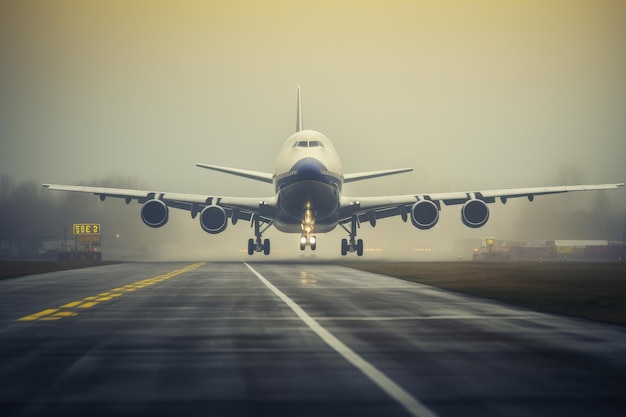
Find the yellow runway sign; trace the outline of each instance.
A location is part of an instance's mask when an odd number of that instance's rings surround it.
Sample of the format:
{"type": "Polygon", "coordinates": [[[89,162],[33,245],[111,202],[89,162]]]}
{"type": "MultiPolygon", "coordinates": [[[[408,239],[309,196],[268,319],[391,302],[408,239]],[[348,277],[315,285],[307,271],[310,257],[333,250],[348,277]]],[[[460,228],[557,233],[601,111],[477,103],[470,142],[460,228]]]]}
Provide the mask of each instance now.
{"type": "Polygon", "coordinates": [[[73,234],[76,235],[99,235],[101,231],[101,229],[100,224],[74,224],[73,227],[73,234]]]}

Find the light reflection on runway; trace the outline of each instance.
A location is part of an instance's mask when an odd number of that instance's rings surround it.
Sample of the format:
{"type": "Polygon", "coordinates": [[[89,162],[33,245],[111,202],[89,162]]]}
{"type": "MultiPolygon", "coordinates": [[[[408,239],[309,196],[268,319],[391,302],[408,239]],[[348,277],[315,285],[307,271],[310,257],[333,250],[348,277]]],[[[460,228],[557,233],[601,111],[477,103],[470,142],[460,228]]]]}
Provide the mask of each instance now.
{"type": "MultiPolygon", "coordinates": [[[[412,414],[319,337],[243,263],[208,263],[187,269],[191,263],[138,263],[113,265],[0,281],[0,406],[3,415],[179,415],[370,415],[403,416],[412,414]],[[76,309],[75,302],[181,270],[186,271],[84,309],[76,309]],[[75,312],[58,320],[16,321],[50,309],[75,312]]],[[[250,265],[338,340],[438,416],[515,416],[519,415],[548,416],[626,415],[626,400],[622,392],[626,382],[626,332],[623,328],[544,314],[333,265],[281,264],[260,263],[250,265]]]]}

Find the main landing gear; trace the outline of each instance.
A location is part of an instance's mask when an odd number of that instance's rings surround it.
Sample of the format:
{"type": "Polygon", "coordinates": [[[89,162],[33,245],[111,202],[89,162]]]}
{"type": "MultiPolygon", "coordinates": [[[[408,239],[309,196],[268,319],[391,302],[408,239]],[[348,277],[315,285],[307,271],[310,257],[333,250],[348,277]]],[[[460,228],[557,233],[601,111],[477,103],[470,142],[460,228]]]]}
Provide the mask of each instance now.
{"type": "Polygon", "coordinates": [[[358,256],[362,256],[364,247],[362,238],[357,240],[356,239],[358,225],[356,217],[352,217],[351,222],[350,231],[342,224],[339,225],[349,233],[349,239],[342,239],[341,246],[341,255],[344,256],[349,252],[351,253],[356,252],[358,256]]]}
{"type": "Polygon", "coordinates": [[[262,233],[270,227],[272,223],[268,223],[261,231],[261,222],[258,216],[254,216],[252,220],[255,231],[255,238],[248,239],[248,254],[252,255],[256,252],[262,252],[266,255],[270,255],[270,239],[262,240],[262,233]]]}

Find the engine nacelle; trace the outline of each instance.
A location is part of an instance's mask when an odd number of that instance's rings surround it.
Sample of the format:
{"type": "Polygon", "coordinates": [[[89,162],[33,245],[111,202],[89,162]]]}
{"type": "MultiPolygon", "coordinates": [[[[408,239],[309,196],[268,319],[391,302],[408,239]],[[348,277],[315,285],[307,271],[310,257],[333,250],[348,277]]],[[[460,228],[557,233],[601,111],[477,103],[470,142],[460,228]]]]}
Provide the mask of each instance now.
{"type": "Polygon", "coordinates": [[[436,204],[429,200],[423,200],[415,203],[411,208],[410,215],[413,226],[419,229],[424,230],[431,229],[438,222],[439,216],[439,210],[436,204]]]}
{"type": "Polygon", "coordinates": [[[488,221],[489,217],[489,209],[486,203],[481,200],[473,199],[468,201],[462,206],[461,213],[461,217],[463,224],[471,228],[479,228],[483,226],[488,221]]]}
{"type": "Polygon", "coordinates": [[[211,205],[204,208],[200,215],[200,223],[203,230],[208,233],[213,234],[217,234],[222,232],[226,229],[227,223],[227,215],[225,211],[222,207],[215,205],[211,205]]]}
{"type": "Polygon", "coordinates": [[[144,223],[148,226],[153,228],[157,228],[162,226],[166,224],[168,220],[169,215],[169,211],[167,206],[164,202],[160,200],[153,199],[146,202],[143,206],[141,210],[141,218],[144,223]]]}

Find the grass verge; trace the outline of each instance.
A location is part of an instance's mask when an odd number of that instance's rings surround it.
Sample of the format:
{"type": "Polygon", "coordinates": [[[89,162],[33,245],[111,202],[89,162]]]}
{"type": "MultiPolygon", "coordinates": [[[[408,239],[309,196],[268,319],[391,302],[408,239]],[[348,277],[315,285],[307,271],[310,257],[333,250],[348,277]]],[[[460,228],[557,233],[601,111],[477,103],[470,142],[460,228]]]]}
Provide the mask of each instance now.
{"type": "Polygon", "coordinates": [[[29,275],[66,270],[77,269],[96,266],[119,263],[120,262],[108,261],[101,262],[85,261],[59,261],[52,260],[48,261],[0,261],[0,280],[14,278],[29,275]]]}
{"type": "Polygon", "coordinates": [[[532,262],[442,262],[408,263],[359,262],[343,264],[356,269],[392,276],[406,280],[525,307],[538,311],[563,314],[619,325],[626,326],[626,263],[532,262]]]}

